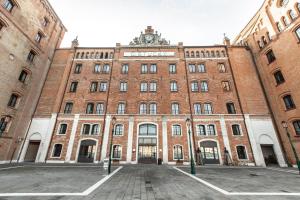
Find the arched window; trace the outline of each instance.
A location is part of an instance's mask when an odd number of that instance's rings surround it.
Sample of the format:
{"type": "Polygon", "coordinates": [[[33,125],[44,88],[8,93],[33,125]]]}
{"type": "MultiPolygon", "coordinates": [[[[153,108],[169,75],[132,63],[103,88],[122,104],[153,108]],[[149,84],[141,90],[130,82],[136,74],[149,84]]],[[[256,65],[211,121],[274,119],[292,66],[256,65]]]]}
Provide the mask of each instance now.
{"type": "Polygon", "coordinates": [[[200,103],[196,103],[192,106],[194,107],[194,114],[196,115],[200,115],[201,113],[201,104],[200,103]]]}
{"type": "Polygon", "coordinates": [[[156,125],[150,124],[142,124],[144,125],[140,125],[139,130],[139,135],[144,136],[153,136],[157,135],[157,132],[156,125]]]}
{"type": "Polygon", "coordinates": [[[201,92],[208,92],[208,85],[207,81],[201,81],[200,84],[201,88],[201,92]]]}
{"type": "Polygon", "coordinates": [[[99,52],[96,52],[95,57],[95,59],[99,59],[99,52]]]}
{"type": "Polygon", "coordinates": [[[108,59],[108,52],[106,52],[105,55],[105,59],[108,59]]]}
{"type": "Polygon", "coordinates": [[[150,103],[150,104],[149,108],[150,106],[149,110],[150,114],[152,115],[156,115],[157,113],[157,104],[155,103],[150,103]]]}
{"type": "Polygon", "coordinates": [[[290,18],[292,21],[296,19],[297,18],[297,14],[292,10],[291,9],[288,13],[290,18]]]}
{"type": "Polygon", "coordinates": [[[101,59],[103,59],[104,55],[103,51],[102,53],[101,51],[100,58],[101,59]]]}
{"type": "Polygon", "coordinates": [[[211,51],[211,57],[215,58],[213,57],[215,57],[215,52],[213,51],[211,51]]]}
{"type": "Polygon", "coordinates": [[[203,51],[201,51],[201,57],[204,58],[205,58],[205,52],[203,51]]]}
{"type": "Polygon", "coordinates": [[[293,122],[293,124],[296,135],[300,135],[300,120],[297,120],[293,122]]]}
{"type": "Polygon", "coordinates": [[[180,111],[179,110],[179,104],[177,103],[172,103],[171,106],[171,113],[174,115],[178,115],[180,111]]]}
{"type": "Polygon", "coordinates": [[[88,103],[86,109],[86,114],[93,114],[94,108],[94,103],[88,103]]]}
{"type": "Polygon", "coordinates": [[[216,51],[216,57],[220,58],[218,57],[220,57],[220,52],[218,51],[216,51]]]}
{"type": "Polygon", "coordinates": [[[110,52],[109,58],[112,59],[113,59],[113,52],[110,52]]]}
{"type": "Polygon", "coordinates": [[[78,59],[80,57],[80,53],[79,51],[76,55],[76,59],[78,59]]]}
{"type": "Polygon", "coordinates": [[[104,114],[104,103],[97,103],[96,108],[96,114],[100,114],[100,115],[104,114]]]}
{"type": "Polygon", "coordinates": [[[67,102],[65,106],[64,113],[67,114],[71,114],[72,113],[73,103],[71,102],[67,102]]]}
{"type": "Polygon", "coordinates": [[[121,159],[122,151],[121,145],[113,145],[113,148],[112,159],[115,159],[120,160],[121,159]]]}
{"type": "Polygon", "coordinates": [[[295,31],[295,33],[299,41],[300,41],[300,25],[295,31]]]}
{"type": "Polygon", "coordinates": [[[19,102],[20,98],[21,97],[17,94],[13,93],[12,95],[11,93],[11,96],[9,100],[8,105],[9,107],[16,108],[19,102]]]}
{"type": "Polygon", "coordinates": [[[189,58],[190,56],[189,57],[189,53],[190,52],[186,51],[186,57],[189,58]]]}
{"type": "Polygon", "coordinates": [[[110,71],[110,66],[107,64],[106,63],[103,67],[103,72],[104,74],[108,74],[110,71]]]}
{"type": "Polygon", "coordinates": [[[281,31],[282,33],[283,29],[280,23],[278,22],[276,23],[277,29],[280,33],[281,31]]]}
{"type": "Polygon", "coordinates": [[[173,92],[177,92],[178,91],[177,82],[175,81],[171,81],[170,84],[170,91],[173,92]]]}
{"type": "Polygon", "coordinates": [[[225,57],[226,57],[226,54],[224,50],[222,50],[222,56],[225,57]]]}
{"type": "Polygon", "coordinates": [[[210,52],[208,51],[206,51],[206,57],[210,58],[208,57],[210,57],[210,52]]]}
{"type": "Polygon", "coordinates": [[[101,71],[101,65],[99,64],[95,64],[94,69],[94,73],[100,73],[101,71]]]}
{"type": "Polygon", "coordinates": [[[12,118],[9,116],[2,116],[0,119],[0,136],[5,132],[7,132],[9,127],[9,125],[11,121],[12,118]]]}
{"type": "Polygon", "coordinates": [[[84,59],[84,52],[82,52],[81,55],[81,59],[84,59]]]}
{"type": "Polygon", "coordinates": [[[233,135],[238,136],[242,135],[241,134],[241,132],[240,125],[238,124],[233,124],[232,127],[232,131],[233,135]]]}
{"type": "Polygon", "coordinates": [[[297,3],[297,9],[300,14],[300,3],[297,3]]]}
{"type": "Polygon", "coordinates": [[[199,51],[196,51],[196,57],[199,58],[200,56],[199,51]]]}
{"type": "Polygon", "coordinates": [[[236,110],[234,104],[235,103],[230,102],[225,104],[227,105],[226,106],[228,114],[236,114],[236,110]]]}
{"type": "Polygon", "coordinates": [[[290,110],[296,108],[295,104],[291,95],[285,95],[283,98],[284,103],[286,108],[286,110],[290,110]]]}
{"type": "Polygon", "coordinates": [[[286,6],[288,4],[289,0],[280,0],[279,6],[280,4],[281,8],[282,6],[286,6]]]}
{"type": "Polygon", "coordinates": [[[264,45],[267,45],[267,41],[265,37],[263,36],[262,35],[262,40],[264,45]]]}
{"type": "Polygon", "coordinates": [[[191,57],[194,58],[195,56],[194,51],[191,52],[191,57]]]}
{"type": "Polygon", "coordinates": [[[28,75],[29,75],[27,71],[23,70],[22,70],[19,76],[19,79],[18,80],[23,83],[26,83],[28,79],[28,75]]]}
{"type": "Polygon", "coordinates": [[[213,114],[212,104],[210,103],[204,103],[204,114],[213,114]]]}
{"type": "Polygon", "coordinates": [[[115,125],[114,135],[119,136],[123,135],[123,131],[124,127],[122,124],[119,124],[115,125]]]}
{"type": "Polygon", "coordinates": [[[141,103],[139,109],[139,114],[145,115],[146,113],[147,115],[147,104],[143,103],[141,103]]]}

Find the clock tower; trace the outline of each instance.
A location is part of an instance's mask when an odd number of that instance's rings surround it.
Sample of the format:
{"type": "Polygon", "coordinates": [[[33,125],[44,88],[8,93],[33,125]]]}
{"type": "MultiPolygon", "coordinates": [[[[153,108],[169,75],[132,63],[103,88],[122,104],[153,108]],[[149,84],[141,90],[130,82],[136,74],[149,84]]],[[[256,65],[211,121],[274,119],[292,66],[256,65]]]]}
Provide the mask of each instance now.
{"type": "Polygon", "coordinates": [[[153,30],[151,26],[148,26],[146,30],[145,28],[144,34],[142,31],[139,37],[135,37],[131,43],[130,41],[130,45],[133,46],[163,46],[170,45],[170,42],[163,38],[161,38],[161,34],[160,33],[159,35],[157,31],[154,32],[154,28],[153,30]]]}

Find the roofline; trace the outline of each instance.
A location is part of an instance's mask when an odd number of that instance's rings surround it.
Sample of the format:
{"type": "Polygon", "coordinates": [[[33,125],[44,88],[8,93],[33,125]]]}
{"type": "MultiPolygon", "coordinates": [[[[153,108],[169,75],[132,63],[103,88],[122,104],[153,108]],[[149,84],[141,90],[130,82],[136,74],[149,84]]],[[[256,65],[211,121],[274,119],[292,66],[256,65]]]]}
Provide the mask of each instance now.
{"type": "MultiPolygon", "coordinates": [[[[67,31],[68,31],[66,27],[63,23],[59,16],[58,15],[55,11],[55,10],[52,6],[50,2],[47,0],[43,0],[44,2],[45,1],[51,9],[52,11],[60,22],[63,27],[67,33],[67,31]]],[[[41,1],[40,2],[42,1],[42,0],[39,0],[41,1]]]]}

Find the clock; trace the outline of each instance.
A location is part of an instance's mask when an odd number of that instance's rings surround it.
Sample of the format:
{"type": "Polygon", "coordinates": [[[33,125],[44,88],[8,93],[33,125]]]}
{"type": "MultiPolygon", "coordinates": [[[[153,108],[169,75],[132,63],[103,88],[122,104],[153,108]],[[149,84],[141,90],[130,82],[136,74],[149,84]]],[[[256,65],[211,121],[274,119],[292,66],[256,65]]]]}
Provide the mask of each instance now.
{"type": "Polygon", "coordinates": [[[145,37],[146,42],[148,43],[152,43],[154,38],[153,34],[146,34],[145,37]]]}

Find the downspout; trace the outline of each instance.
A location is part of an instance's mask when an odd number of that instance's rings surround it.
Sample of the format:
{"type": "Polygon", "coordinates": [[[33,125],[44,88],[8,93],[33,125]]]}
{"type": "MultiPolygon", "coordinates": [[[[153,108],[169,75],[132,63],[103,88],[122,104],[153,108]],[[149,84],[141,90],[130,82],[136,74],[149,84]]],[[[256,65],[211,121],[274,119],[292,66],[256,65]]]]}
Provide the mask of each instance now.
{"type": "MultiPolygon", "coordinates": [[[[22,144],[21,148],[18,155],[17,162],[18,164],[19,162],[19,160],[23,150],[24,146],[28,136],[30,127],[31,127],[32,122],[32,118],[33,118],[35,113],[36,113],[37,108],[42,94],[43,89],[45,85],[47,78],[48,77],[51,66],[52,65],[55,54],[56,49],[60,40],[59,40],[61,36],[63,29],[64,28],[61,28],[59,36],[57,41],[56,42],[53,54],[52,53],[51,61],[49,65],[48,70],[46,74],[46,77],[43,83],[42,90],[41,88],[40,92],[37,102],[35,106],[34,112],[32,113],[30,122],[25,135],[24,140],[22,144]]],[[[48,152],[47,153],[48,155],[48,152]]]]}
{"type": "Polygon", "coordinates": [[[231,61],[230,58],[228,51],[228,46],[225,46],[226,53],[228,57],[229,68],[232,75],[232,80],[233,78],[235,92],[236,92],[239,105],[239,107],[240,107],[243,118],[243,120],[247,134],[247,136],[251,150],[254,162],[255,162],[255,166],[256,164],[254,157],[252,145],[250,141],[249,133],[245,120],[246,122],[244,110],[242,106],[240,95],[237,88],[236,79],[233,72],[232,67],[231,61]]]}

